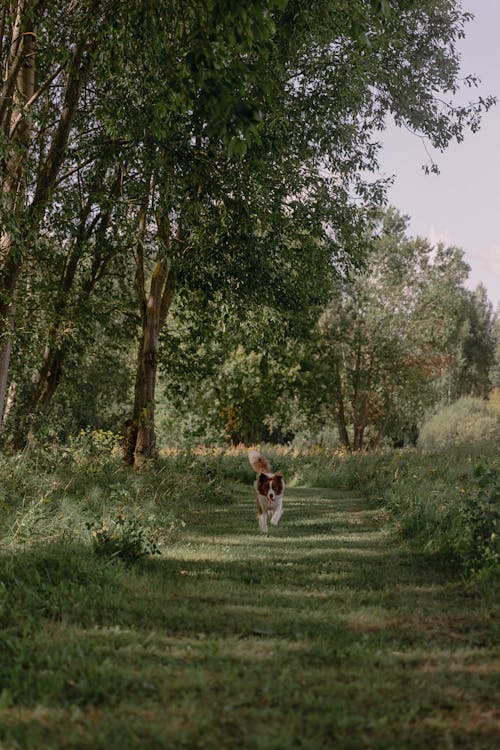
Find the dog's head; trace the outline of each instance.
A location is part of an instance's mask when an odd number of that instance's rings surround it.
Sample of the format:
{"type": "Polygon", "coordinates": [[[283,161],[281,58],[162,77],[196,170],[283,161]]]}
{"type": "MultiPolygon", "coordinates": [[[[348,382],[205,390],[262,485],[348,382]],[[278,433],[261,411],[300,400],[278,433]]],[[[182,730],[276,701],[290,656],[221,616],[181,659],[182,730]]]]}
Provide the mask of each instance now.
{"type": "Polygon", "coordinates": [[[265,496],[271,503],[277,497],[283,494],[284,488],[284,482],[281,472],[278,472],[271,475],[260,473],[257,482],[257,488],[260,495],[265,496]]]}

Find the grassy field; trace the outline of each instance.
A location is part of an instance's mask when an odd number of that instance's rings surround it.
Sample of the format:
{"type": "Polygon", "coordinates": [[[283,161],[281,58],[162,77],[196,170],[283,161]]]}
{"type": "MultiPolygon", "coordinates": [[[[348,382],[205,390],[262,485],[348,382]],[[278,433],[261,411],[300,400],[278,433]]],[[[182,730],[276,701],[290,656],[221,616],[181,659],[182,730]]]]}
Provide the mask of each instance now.
{"type": "Polygon", "coordinates": [[[128,568],[119,560],[93,554],[91,547],[72,536],[32,545],[10,545],[0,560],[0,745],[3,750],[18,748],[125,749],[199,748],[204,750],[317,748],[384,750],[414,748],[492,750],[500,743],[498,623],[494,588],[484,582],[468,582],[397,541],[379,510],[355,491],[294,487],[287,490],[284,518],[268,536],[258,535],[251,485],[225,481],[222,502],[196,503],[183,509],[184,529],[159,542],[163,552],[128,568]]]}

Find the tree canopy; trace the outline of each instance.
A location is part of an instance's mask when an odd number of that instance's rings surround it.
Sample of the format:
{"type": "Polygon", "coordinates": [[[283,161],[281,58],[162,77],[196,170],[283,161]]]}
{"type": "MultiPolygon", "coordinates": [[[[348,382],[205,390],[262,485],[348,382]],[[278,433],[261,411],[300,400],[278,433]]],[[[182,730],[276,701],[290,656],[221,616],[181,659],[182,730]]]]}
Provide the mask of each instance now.
{"type": "Polygon", "coordinates": [[[384,183],[375,178],[379,133],[389,115],[441,149],[479,127],[481,114],[494,102],[489,98],[458,105],[453,100],[460,84],[457,45],[469,17],[454,0],[393,2],[389,0],[336,0],[241,2],[206,0],[147,2],[52,2],[45,0],[1,2],[0,61],[3,73],[0,106],[0,227],[0,314],[2,323],[0,359],[0,423],[15,424],[16,443],[21,446],[49,409],[64,372],[77,380],[88,349],[99,341],[110,361],[137,345],[134,403],[129,438],[129,460],[155,453],[154,406],[160,335],[172,305],[204,307],[229,300],[236,309],[263,304],[299,321],[328,297],[330,282],[362,260],[370,210],[384,199],[384,183]]]}

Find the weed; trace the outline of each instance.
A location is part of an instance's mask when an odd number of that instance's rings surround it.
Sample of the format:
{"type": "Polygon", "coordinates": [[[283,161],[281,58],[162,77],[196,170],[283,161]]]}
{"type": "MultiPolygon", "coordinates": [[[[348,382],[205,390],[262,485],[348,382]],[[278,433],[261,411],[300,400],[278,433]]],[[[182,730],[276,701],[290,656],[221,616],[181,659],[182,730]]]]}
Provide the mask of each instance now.
{"type": "Polygon", "coordinates": [[[147,556],[161,554],[157,541],[158,535],[143,527],[137,518],[129,518],[121,511],[115,519],[98,523],[92,522],[87,522],[86,527],[90,532],[95,553],[102,556],[106,556],[112,559],[118,558],[128,565],[135,563],[147,556]]]}
{"type": "Polygon", "coordinates": [[[495,468],[490,468],[481,462],[476,468],[474,474],[477,486],[475,493],[470,495],[467,499],[465,517],[470,536],[470,545],[466,561],[470,570],[474,571],[497,567],[500,562],[500,472],[495,468]]]}

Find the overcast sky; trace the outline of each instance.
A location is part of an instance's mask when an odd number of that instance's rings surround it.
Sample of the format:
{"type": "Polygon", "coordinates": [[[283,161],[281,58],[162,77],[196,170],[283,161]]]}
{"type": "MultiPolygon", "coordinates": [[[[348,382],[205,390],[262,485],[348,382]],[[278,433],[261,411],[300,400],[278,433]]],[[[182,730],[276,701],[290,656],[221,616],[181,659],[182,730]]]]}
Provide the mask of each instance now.
{"type": "Polygon", "coordinates": [[[410,233],[462,248],[471,270],[468,286],[474,288],[480,281],[485,285],[489,298],[496,308],[500,303],[500,48],[498,41],[500,26],[500,0],[463,0],[463,9],[474,13],[475,19],[466,26],[466,39],[460,43],[463,75],[474,73],[482,80],[479,89],[471,89],[470,97],[491,94],[499,98],[499,103],[484,116],[481,129],[477,134],[468,133],[462,144],[451,144],[444,154],[432,152],[440,170],[440,175],[425,175],[421,167],[428,159],[424,146],[420,140],[406,131],[391,127],[383,135],[384,146],[380,158],[383,174],[395,176],[395,182],[388,195],[390,203],[411,217],[410,233]]]}

